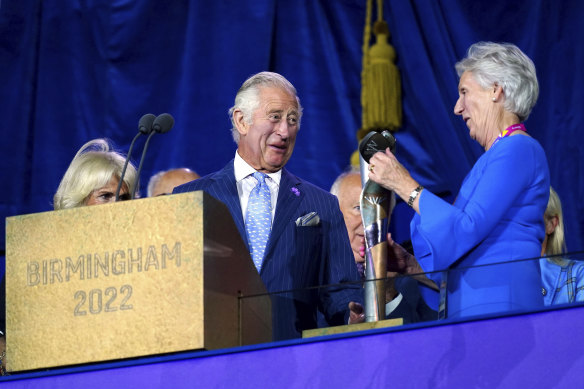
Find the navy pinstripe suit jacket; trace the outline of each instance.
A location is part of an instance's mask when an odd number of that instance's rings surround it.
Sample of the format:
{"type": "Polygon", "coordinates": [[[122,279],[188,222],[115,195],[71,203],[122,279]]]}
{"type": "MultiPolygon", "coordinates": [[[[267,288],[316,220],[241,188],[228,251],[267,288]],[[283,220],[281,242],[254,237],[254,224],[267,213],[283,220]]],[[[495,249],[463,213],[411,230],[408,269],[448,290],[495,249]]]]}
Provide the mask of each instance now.
{"type": "MultiPolygon", "coordinates": [[[[359,284],[333,286],[321,289],[305,289],[319,285],[332,285],[359,280],[358,274],[343,218],[336,197],[309,183],[296,177],[283,168],[274,220],[260,275],[269,292],[288,292],[273,294],[272,299],[273,327],[274,341],[300,337],[303,329],[317,328],[316,316],[317,308],[321,310],[330,324],[346,324],[348,319],[348,302],[353,301],[363,303],[362,289],[359,284]],[[314,211],[320,216],[320,224],[316,226],[297,226],[295,221],[300,217],[314,211]]],[[[219,171],[175,188],[173,193],[202,190],[222,202],[227,206],[245,244],[249,248],[242,212],[234,175],[233,159],[226,167],[219,171]]]]}

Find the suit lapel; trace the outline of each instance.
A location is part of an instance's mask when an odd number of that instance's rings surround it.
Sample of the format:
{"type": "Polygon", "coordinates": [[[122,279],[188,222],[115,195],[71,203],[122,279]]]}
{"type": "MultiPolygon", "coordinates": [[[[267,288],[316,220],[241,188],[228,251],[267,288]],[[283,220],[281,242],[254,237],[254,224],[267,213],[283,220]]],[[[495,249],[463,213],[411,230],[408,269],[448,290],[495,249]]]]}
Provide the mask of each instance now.
{"type": "Polygon", "coordinates": [[[215,192],[222,194],[221,199],[228,208],[244,242],[249,251],[249,248],[246,230],[242,214],[241,206],[234,174],[234,164],[233,160],[221,171],[214,179],[215,192]]]}
{"type": "Polygon", "coordinates": [[[300,204],[304,196],[300,180],[296,177],[289,173],[284,169],[282,169],[282,175],[279,188],[274,221],[264,259],[270,258],[270,253],[274,248],[276,243],[293,216],[295,211],[300,204]]]}

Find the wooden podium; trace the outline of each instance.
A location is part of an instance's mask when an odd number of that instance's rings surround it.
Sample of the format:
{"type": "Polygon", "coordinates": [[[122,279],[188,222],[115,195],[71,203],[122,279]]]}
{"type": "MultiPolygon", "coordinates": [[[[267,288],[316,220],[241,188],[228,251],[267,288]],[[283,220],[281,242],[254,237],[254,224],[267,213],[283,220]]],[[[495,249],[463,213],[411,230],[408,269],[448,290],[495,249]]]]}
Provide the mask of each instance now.
{"type": "Polygon", "coordinates": [[[202,191],[188,193],[51,212],[10,217],[6,219],[6,334],[8,371],[20,371],[198,349],[214,349],[272,341],[270,299],[266,296],[243,299],[237,297],[267,293],[226,206],[202,191]]]}

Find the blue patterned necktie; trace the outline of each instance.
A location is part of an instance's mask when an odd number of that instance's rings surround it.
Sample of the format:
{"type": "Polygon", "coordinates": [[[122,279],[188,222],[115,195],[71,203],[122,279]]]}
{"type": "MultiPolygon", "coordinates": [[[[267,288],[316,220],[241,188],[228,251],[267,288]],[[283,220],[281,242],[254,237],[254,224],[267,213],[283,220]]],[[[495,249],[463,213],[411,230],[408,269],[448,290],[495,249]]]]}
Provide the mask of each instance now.
{"type": "Polygon", "coordinates": [[[248,203],[245,223],[253,261],[259,273],[260,272],[265,250],[271,230],[271,197],[269,187],[265,181],[266,173],[254,172],[253,177],[259,182],[251,191],[248,203]]]}

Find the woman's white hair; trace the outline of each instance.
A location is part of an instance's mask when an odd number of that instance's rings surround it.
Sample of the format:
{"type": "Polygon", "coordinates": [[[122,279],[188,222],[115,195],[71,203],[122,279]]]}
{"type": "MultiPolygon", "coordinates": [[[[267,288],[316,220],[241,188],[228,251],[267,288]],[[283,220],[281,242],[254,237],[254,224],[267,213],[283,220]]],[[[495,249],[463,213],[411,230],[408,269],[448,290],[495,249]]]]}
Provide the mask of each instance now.
{"type": "Polygon", "coordinates": [[[253,120],[252,118],[253,114],[259,105],[259,96],[260,88],[265,87],[275,87],[283,90],[296,98],[298,105],[298,128],[300,128],[300,121],[302,114],[302,108],[295,87],[284,77],[278,73],[268,72],[260,72],[248,78],[242,85],[236,94],[234,106],[230,108],[228,112],[232,125],[232,135],[235,143],[239,143],[240,134],[237,130],[233,117],[233,112],[237,109],[242,110],[244,121],[251,125],[253,120]]]}
{"type": "MultiPolygon", "coordinates": [[[[115,175],[119,180],[125,161],[125,156],[113,150],[108,142],[103,139],[96,139],[88,142],[82,146],[73,159],[64,175],[54,196],[53,201],[53,205],[55,210],[65,209],[79,207],[84,205],[86,200],[92,192],[105,186],[115,175]]],[[[132,188],[136,180],[137,176],[135,167],[129,162],[124,177],[124,182],[128,189],[132,188]]]]}
{"type": "Polygon", "coordinates": [[[483,88],[489,88],[497,85],[502,87],[505,97],[504,108],[508,111],[516,114],[521,121],[525,121],[528,117],[538,98],[539,90],[535,67],[532,61],[515,45],[508,43],[479,42],[470,46],[466,57],[455,65],[459,78],[465,71],[469,71],[483,88]]]}

